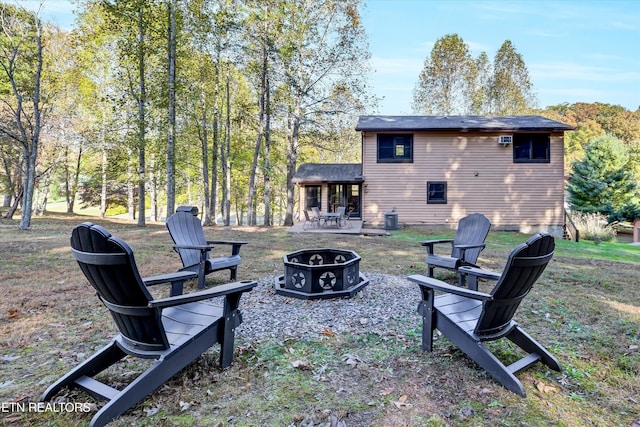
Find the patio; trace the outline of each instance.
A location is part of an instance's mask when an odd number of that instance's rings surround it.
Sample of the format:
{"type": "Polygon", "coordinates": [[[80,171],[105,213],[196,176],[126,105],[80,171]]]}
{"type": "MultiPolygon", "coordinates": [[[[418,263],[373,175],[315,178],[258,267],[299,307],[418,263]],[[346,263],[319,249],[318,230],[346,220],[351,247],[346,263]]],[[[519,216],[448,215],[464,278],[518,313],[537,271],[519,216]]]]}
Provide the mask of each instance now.
{"type": "Polygon", "coordinates": [[[364,235],[388,235],[387,231],[382,229],[376,229],[363,227],[363,221],[359,220],[354,220],[350,220],[350,225],[338,227],[332,226],[327,226],[313,227],[307,226],[305,229],[305,221],[298,222],[289,228],[287,231],[297,233],[305,232],[306,233],[326,233],[341,234],[364,235]]]}

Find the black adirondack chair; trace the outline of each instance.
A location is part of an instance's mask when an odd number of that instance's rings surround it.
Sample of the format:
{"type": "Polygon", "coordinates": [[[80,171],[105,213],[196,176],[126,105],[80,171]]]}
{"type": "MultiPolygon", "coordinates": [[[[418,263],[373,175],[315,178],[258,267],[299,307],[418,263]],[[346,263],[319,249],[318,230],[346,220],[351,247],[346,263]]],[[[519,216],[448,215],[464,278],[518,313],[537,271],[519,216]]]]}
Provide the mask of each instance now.
{"type": "Polygon", "coordinates": [[[525,393],[524,387],[514,374],[540,361],[555,371],[562,371],[558,360],[523,330],[513,319],[515,313],[522,300],[529,292],[552,258],[555,244],[553,237],[545,232],[532,237],[526,242],[516,247],[511,253],[502,274],[498,274],[472,267],[461,267],[460,272],[498,281],[490,293],[485,293],[447,284],[439,280],[421,275],[409,276],[409,280],[416,282],[420,287],[423,296],[417,310],[423,317],[422,348],[426,351],[432,351],[432,342],[433,330],[438,329],[446,337],[508,389],[524,397],[525,393]],[[527,355],[506,367],[484,344],[484,342],[497,340],[503,338],[510,340],[525,352],[527,355]],[[434,297],[434,291],[442,291],[446,293],[434,297]]]}
{"type": "Polygon", "coordinates": [[[72,253],[89,282],[95,289],[98,297],[109,310],[120,332],[110,343],[51,385],[40,398],[47,402],[65,386],[77,386],[95,396],[108,401],[92,419],[91,426],[103,426],[132,407],[193,361],[209,348],[217,343],[221,346],[219,363],[222,368],[232,364],[234,347],[234,331],[243,321],[238,307],[241,295],[256,286],[256,281],[239,282],[223,285],[204,291],[154,300],[146,286],[152,284],[180,282],[195,277],[195,272],[178,272],[155,277],[148,281],[140,277],[131,248],[123,240],[111,235],[105,228],[84,222],[73,230],[71,238],[72,253]],[[98,374],[128,355],[140,358],[155,359],[151,366],[125,387],[119,390],[93,378],[98,374]]]}
{"type": "MultiPolygon", "coordinates": [[[[427,254],[425,260],[428,267],[428,276],[433,277],[434,267],[438,267],[453,270],[457,270],[462,266],[472,266],[477,267],[476,262],[480,253],[485,247],[485,241],[491,226],[489,219],[482,214],[478,213],[474,213],[463,218],[459,221],[457,230],[454,239],[446,239],[423,241],[419,243],[426,248],[427,254]],[[433,247],[437,244],[448,244],[452,247],[449,255],[436,255],[433,247]]],[[[465,285],[465,277],[459,274],[461,287],[465,285]]],[[[478,285],[474,282],[471,286],[475,287],[478,285]]]]}
{"type": "Polygon", "coordinates": [[[198,212],[197,207],[187,206],[181,206],[176,209],[176,212],[167,219],[166,225],[174,242],[173,248],[180,256],[183,266],[180,271],[195,271],[198,275],[198,289],[203,289],[206,275],[212,272],[230,269],[230,280],[235,281],[237,277],[237,268],[241,262],[240,252],[241,246],[249,242],[212,240],[207,240],[201,223],[197,216],[198,212]],[[215,245],[224,245],[231,246],[231,254],[227,256],[210,257],[215,245]]]}

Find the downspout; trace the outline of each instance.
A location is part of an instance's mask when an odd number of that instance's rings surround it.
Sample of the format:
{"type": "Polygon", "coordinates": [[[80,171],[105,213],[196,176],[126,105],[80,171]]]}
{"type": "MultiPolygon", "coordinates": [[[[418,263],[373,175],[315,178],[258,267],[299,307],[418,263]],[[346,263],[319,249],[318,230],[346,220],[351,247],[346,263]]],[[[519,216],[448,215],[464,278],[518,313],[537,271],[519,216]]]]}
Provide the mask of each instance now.
{"type": "Polygon", "coordinates": [[[364,168],[364,149],[365,131],[361,131],[361,161],[362,175],[363,179],[361,183],[360,193],[361,197],[360,206],[360,216],[364,226],[365,220],[365,205],[366,183],[365,185],[366,176],[364,168]]]}

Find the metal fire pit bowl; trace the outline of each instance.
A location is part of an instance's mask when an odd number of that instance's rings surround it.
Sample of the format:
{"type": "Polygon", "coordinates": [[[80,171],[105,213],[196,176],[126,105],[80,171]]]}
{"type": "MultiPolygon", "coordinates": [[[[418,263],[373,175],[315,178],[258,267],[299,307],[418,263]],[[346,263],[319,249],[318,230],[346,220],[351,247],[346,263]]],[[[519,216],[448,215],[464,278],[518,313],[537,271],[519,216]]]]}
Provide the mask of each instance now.
{"type": "Polygon", "coordinates": [[[353,251],[337,249],[323,248],[321,249],[306,249],[288,253],[283,257],[285,274],[278,278],[275,288],[277,294],[304,299],[323,299],[345,297],[351,297],[369,284],[369,280],[359,272],[359,264],[361,257],[353,251]]]}

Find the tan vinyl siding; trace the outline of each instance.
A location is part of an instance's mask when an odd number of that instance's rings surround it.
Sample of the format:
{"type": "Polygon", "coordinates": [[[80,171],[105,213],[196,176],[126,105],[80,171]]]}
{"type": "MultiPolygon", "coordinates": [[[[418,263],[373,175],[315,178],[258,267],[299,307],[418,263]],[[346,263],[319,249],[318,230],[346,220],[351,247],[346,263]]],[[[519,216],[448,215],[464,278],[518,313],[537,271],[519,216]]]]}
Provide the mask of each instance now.
{"type": "Polygon", "coordinates": [[[499,133],[413,133],[413,163],[377,163],[376,132],[366,132],[363,141],[363,174],[365,178],[363,200],[363,219],[374,226],[383,224],[384,214],[395,206],[400,223],[411,224],[438,225],[455,224],[461,218],[473,212],[480,212],[489,217],[493,225],[500,228],[522,230],[561,226],[563,219],[564,193],[563,148],[563,133],[551,133],[550,154],[550,163],[513,163],[513,145],[504,146],[497,143],[499,133]],[[447,204],[426,204],[427,181],[447,181],[447,204]]]}

